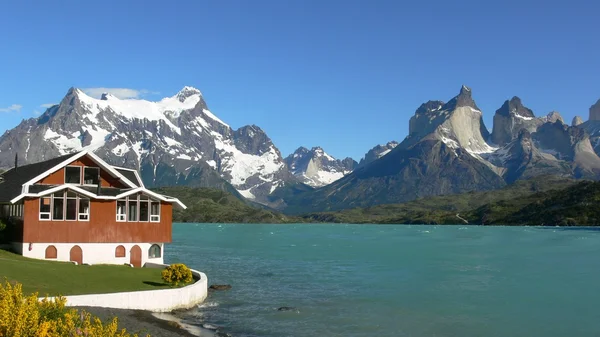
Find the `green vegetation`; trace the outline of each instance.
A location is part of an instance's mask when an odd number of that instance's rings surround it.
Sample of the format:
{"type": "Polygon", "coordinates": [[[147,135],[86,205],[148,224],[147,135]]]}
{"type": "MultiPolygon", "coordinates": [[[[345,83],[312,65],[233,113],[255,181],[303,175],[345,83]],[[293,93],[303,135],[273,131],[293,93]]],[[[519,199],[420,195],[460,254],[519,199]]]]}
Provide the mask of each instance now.
{"type": "Polygon", "coordinates": [[[177,286],[181,283],[182,284],[186,284],[192,282],[193,278],[192,272],[189,267],[182,263],[178,263],[176,264],[172,264],[165,268],[161,273],[162,279],[167,283],[173,286],[177,286]]]}
{"type": "Polygon", "coordinates": [[[31,259],[0,249],[0,281],[6,279],[10,282],[18,282],[22,284],[24,293],[29,294],[37,292],[42,296],[47,295],[51,296],[102,293],[145,290],[154,290],[170,287],[162,281],[160,269],[140,268],[132,268],[128,266],[108,265],[79,266],[72,263],[31,259]]]}
{"type": "Polygon", "coordinates": [[[221,223],[282,223],[297,222],[299,219],[286,216],[276,211],[257,207],[241,200],[230,193],[215,189],[207,188],[181,187],[164,187],[152,189],[156,192],[171,196],[176,197],[187,206],[186,210],[175,209],[173,212],[173,221],[178,222],[221,223]]]}
{"type": "MultiPolygon", "coordinates": [[[[314,213],[303,216],[308,220],[328,222],[347,223],[413,223],[436,224],[457,224],[464,223],[463,218],[472,224],[523,224],[528,223],[524,216],[518,217],[512,216],[532,203],[538,204],[556,193],[577,193],[569,188],[578,182],[574,180],[550,176],[544,176],[529,180],[519,181],[502,189],[482,192],[472,192],[454,195],[439,196],[420,199],[406,203],[381,205],[365,208],[358,208],[334,212],[314,213]]],[[[536,221],[535,214],[527,213],[531,217],[531,221],[536,221]]],[[[559,202],[555,200],[544,204],[548,207],[552,207],[551,202],[559,202]]],[[[579,184],[587,184],[590,182],[583,182],[579,184]]]]}

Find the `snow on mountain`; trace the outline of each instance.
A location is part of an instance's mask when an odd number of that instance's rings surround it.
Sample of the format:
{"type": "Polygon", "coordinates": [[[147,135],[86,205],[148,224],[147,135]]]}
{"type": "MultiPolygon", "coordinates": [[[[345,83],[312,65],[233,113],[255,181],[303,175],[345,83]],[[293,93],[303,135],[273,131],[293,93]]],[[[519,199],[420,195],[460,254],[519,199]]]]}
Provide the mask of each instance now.
{"type": "Polygon", "coordinates": [[[328,154],[320,147],[314,147],[310,150],[304,147],[301,147],[284,159],[290,171],[304,183],[314,187],[319,187],[327,185],[335,181],[352,172],[358,163],[350,158],[346,158],[343,160],[336,159],[328,154]]]}
{"type": "MultiPolygon", "coordinates": [[[[71,88],[60,104],[49,109],[38,118],[26,120],[0,138],[0,167],[8,167],[17,152],[23,165],[52,157],[86,149],[92,149],[111,164],[139,169],[146,186],[173,185],[195,185],[199,181],[207,182],[206,178],[200,178],[198,174],[219,176],[231,184],[246,196],[260,202],[275,188],[284,184],[291,177],[279,151],[261,129],[255,126],[249,126],[234,130],[209,110],[200,91],[192,87],[185,87],[175,95],[155,102],[141,99],[121,99],[109,94],[103,94],[100,99],[93,98],[76,88],[71,88]]],[[[213,177],[208,180],[220,184],[217,178],[213,177]]]]}

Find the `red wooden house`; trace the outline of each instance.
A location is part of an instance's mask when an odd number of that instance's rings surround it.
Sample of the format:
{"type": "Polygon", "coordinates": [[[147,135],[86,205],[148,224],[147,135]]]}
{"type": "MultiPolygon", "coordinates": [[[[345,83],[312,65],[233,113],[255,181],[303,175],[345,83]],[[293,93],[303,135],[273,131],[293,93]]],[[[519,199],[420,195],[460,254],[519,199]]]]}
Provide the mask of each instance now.
{"type": "Polygon", "coordinates": [[[119,264],[130,263],[138,268],[147,262],[163,263],[164,244],[172,241],[172,207],[186,208],[178,199],[156,193],[146,189],[137,171],[109,165],[91,152],[83,151],[41,162],[12,168],[0,176],[0,216],[14,223],[12,245],[14,250],[26,257],[64,261],[72,261],[82,264],[119,264]]]}

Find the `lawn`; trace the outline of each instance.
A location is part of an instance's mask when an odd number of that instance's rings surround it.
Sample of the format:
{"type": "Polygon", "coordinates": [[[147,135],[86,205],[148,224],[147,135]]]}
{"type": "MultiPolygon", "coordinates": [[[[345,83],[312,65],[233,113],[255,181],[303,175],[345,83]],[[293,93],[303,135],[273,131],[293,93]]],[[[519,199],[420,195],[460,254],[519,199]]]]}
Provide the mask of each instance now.
{"type": "Polygon", "coordinates": [[[0,250],[0,282],[7,280],[11,282],[15,281],[23,284],[23,290],[25,294],[38,292],[40,296],[70,295],[132,291],[165,289],[169,286],[161,280],[161,269],[139,268],[132,268],[128,266],[108,265],[76,265],[66,262],[47,261],[27,258],[4,250],[0,250]]]}

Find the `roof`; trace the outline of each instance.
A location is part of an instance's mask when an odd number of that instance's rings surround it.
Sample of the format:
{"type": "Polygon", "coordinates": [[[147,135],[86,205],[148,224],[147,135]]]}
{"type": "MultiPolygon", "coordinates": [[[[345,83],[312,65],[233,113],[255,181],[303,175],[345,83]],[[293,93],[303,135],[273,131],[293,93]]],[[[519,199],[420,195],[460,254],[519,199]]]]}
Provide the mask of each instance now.
{"type": "Polygon", "coordinates": [[[9,170],[0,175],[4,178],[4,182],[0,182],[0,202],[10,202],[10,200],[19,195],[22,191],[22,185],[37,176],[45,172],[71,157],[77,153],[72,153],[72,154],[61,156],[42,162],[20,166],[9,170]]]}
{"type": "Polygon", "coordinates": [[[176,198],[161,195],[146,189],[136,170],[117,167],[108,164],[91,152],[82,151],[51,159],[46,161],[14,168],[0,175],[0,203],[14,203],[26,197],[39,197],[53,193],[60,190],[69,189],[95,199],[114,200],[118,198],[122,198],[135,193],[145,193],[163,201],[176,204],[182,208],[187,207],[176,198]],[[86,155],[102,168],[125,184],[129,188],[112,188],[89,186],[84,186],[68,184],[56,185],[37,185],[36,182],[76,160],[86,155]]]}
{"type": "Polygon", "coordinates": [[[124,176],[138,187],[143,187],[144,185],[136,171],[132,169],[123,168],[119,167],[114,167],[113,165],[114,169],[124,176]]]}

